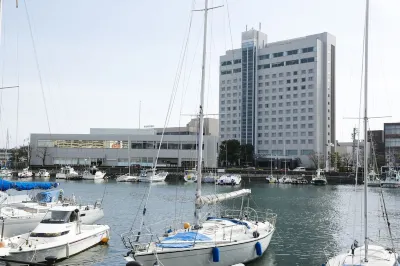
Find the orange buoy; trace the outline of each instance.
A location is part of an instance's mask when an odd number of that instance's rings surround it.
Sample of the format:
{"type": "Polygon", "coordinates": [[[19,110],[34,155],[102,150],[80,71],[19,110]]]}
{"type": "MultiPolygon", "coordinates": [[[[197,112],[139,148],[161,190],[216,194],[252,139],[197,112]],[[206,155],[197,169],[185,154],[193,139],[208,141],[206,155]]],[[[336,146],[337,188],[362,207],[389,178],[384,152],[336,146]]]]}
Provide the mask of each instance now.
{"type": "Polygon", "coordinates": [[[101,243],[106,244],[108,243],[109,239],[108,237],[104,237],[101,239],[101,243]]]}
{"type": "Polygon", "coordinates": [[[6,245],[4,242],[0,242],[0,248],[4,248],[6,245]]]}

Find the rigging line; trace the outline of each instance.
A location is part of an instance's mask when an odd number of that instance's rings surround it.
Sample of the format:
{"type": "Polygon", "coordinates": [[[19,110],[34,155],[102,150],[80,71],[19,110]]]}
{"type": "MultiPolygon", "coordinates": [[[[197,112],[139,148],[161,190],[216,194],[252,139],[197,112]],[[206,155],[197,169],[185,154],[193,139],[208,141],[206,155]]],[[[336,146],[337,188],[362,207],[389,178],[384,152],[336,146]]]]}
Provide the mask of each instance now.
{"type": "Polygon", "coordinates": [[[385,218],[387,224],[389,235],[391,241],[393,252],[395,248],[394,246],[393,237],[391,230],[389,219],[386,207],[383,191],[381,186],[381,196],[383,204],[383,205],[384,210],[385,218]]]}
{"type": "MultiPolygon", "coordinates": [[[[210,12],[210,34],[210,40],[209,49],[208,54],[209,52],[208,69],[208,84],[206,93],[207,95],[207,100],[205,104],[205,110],[208,110],[208,106],[210,94],[211,80],[211,71],[212,55],[213,34],[213,13],[215,12],[210,12]]],[[[214,6],[213,2],[215,1],[213,0],[211,0],[211,6],[214,6]]]]}
{"type": "Polygon", "coordinates": [[[46,115],[48,129],[51,137],[51,131],[48,113],[48,110],[45,95],[43,86],[43,82],[40,68],[37,51],[35,41],[33,35],[32,27],[31,25],[30,18],[26,1],[23,1],[24,3],[26,15],[30,33],[31,40],[32,42],[36,65],[38,73],[40,84],[42,96],[43,101],[46,115]]]}
{"type": "MultiPolygon", "coordinates": [[[[178,152],[178,158],[177,169],[179,166],[179,162],[181,146],[181,136],[180,132],[181,124],[182,111],[183,107],[183,100],[187,90],[191,73],[193,66],[194,62],[194,58],[193,60],[191,68],[189,72],[189,76],[187,78],[187,85],[185,88],[186,78],[186,66],[187,60],[185,56],[184,61],[184,70],[185,68],[184,75],[182,85],[183,87],[180,106],[180,111],[178,124],[179,132],[178,141],[179,145],[178,152]]],[[[192,15],[193,17],[193,12],[190,12],[189,21],[189,25],[191,25],[192,15]]],[[[193,10],[196,2],[196,0],[192,0],[191,10],[193,10]]],[[[176,219],[177,209],[176,200],[175,203],[175,221],[176,219]]],[[[178,191],[178,185],[176,188],[176,197],[177,199],[178,191]]],[[[176,175],[176,182],[178,178],[178,175],[176,175]]],[[[190,31],[187,33],[190,34],[190,31]]],[[[182,165],[182,160],[181,163],[182,165]]]]}
{"type": "MultiPolygon", "coordinates": [[[[1,25],[2,29],[0,37],[2,37],[1,43],[2,45],[2,63],[1,76],[2,74],[1,81],[1,87],[4,87],[4,82],[5,62],[5,57],[6,51],[5,53],[6,41],[6,36],[5,32],[6,28],[3,14],[3,10],[1,10],[0,18],[2,23],[1,25]]],[[[4,91],[0,90],[0,130],[1,140],[5,139],[4,138],[3,129],[4,129],[2,121],[3,111],[3,101],[2,103],[3,97],[3,92],[4,91]]],[[[1,2],[0,5],[1,9],[3,9],[3,5],[1,2]]]]}
{"type": "MultiPolygon", "coordinates": [[[[165,130],[169,122],[172,110],[174,104],[179,83],[183,65],[184,59],[186,55],[190,34],[192,25],[193,13],[193,8],[191,8],[190,17],[187,36],[184,42],[182,47],[180,60],[178,62],[178,66],[177,71],[174,82],[167,113],[160,141],[160,144],[157,150],[157,154],[156,156],[152,173],[154,176],[159,156],[161,148],[161,144],[163,140],[164,136],[165,130]]],[[[143,212],[139,231],[138,236],[136,241],[138,241],[140,236],[141,231],[144,224],[144,218],[146,211],[147,204],[149,199],[151,189],[152,179],[150,179],[149,187],[147,197],[143,208],[143,212]]]]}

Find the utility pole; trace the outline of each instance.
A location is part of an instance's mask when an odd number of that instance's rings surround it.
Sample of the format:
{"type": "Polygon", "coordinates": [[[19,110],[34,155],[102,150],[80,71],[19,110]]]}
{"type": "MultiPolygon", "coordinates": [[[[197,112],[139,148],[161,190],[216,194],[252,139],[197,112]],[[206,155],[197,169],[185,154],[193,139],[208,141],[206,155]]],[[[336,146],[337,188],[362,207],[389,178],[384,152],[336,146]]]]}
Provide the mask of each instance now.
{"type": "Polygon", "coordinates": [[[358,166],[357,163],[357,152],[358,154],[357,145],[357,141],[356,143],[357,137],[357,129],[355,128],[353,128],[352,139],[353,142],[352,147],[352,156],[353,170],[355,173],[358,166]]]}

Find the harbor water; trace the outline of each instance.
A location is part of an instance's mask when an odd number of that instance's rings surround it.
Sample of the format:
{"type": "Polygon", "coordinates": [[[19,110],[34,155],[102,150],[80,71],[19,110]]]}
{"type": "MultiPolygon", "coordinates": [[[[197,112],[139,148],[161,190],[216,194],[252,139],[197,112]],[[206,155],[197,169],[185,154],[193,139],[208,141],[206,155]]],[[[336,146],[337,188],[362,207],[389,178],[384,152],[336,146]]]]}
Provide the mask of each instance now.
{"type": "MultiPolygon", "coordinates": [[[[363,186],[339,185],[330,185],[318,187],[309,185],[269,184],[262,182],[243,183],[240,188],[250,188],[252,192],[251,206],[271,210],[278,215],[275,234],[268,249],[262,258],[249,264],[253,266],[292,265],[320,265],[326,261],[327,257],[349,249],[355,239],[362,245],[363,240],[362,207],[363,186]]],[[[103,204],[105,216],[99,223],[108,224],[111,228],[111,238],[108,245],[99,245],[69,259],[62,261],[58,265],[126,265],[123,256],[128,251],[124,246],[119,235],[139,225],[145,196],[151,188],[146,215],[144,221],[154,231],[161,230],[170,225],[174,219],[184,222],[192,222],[194,207],[193,201],[196,183],[166,183],[149,185],[145,183],[117,183],[113,180],[102,181],[66,181],[61,183],[61,187],[67,196],[74,193],[77,199],[83,202],[93,203],[104,196],[103,204]]],[[[369,188],[368,218],[369,238],[377,243],[390,244],[387,227],[383,220],[379,194],[380,188],[369,188]]],[[[383,189],[396,249],[399,245],[398,239],[400,224],[400,211],[398,206],[400,199],[400,190],[394,189],[383,189]]],[[[217,187],[211,184],[203,184],[203,194],[233,191],[238,187],[217,187]]],[[[235,201],[226,207],[240,208],[240,201],[235,201]]],[[[175,226],[183,227],[179,222],[175,226]]]]}

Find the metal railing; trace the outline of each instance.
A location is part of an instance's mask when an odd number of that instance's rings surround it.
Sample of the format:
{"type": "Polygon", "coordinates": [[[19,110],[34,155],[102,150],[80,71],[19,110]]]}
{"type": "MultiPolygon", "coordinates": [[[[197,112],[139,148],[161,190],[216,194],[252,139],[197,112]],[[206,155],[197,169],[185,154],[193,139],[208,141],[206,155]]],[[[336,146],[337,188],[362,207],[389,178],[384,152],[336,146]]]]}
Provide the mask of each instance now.
{"type": "Polygon", "coordinates": [[[225,210],[224,213],[223,218],[229,218],[241,220],[245,219],[246,220],[257,222],[266,222],[266,221],[275,226],[277,217],[277,214],[274,213],[270,210],[262,211],[258,211],[254,209],[249,207],[246,207],[242,209],[244,210],[225,210]]]}

